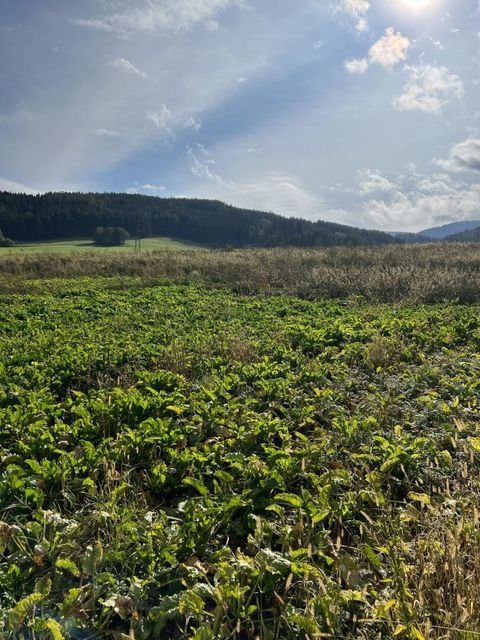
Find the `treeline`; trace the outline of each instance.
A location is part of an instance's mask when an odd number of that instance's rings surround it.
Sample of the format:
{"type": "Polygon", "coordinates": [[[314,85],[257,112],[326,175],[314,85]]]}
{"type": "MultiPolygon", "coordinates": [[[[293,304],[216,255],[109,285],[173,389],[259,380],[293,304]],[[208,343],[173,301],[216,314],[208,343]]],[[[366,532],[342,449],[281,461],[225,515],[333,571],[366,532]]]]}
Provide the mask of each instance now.
{"type": "Polygon", "coordinates": [[[91,237],[97,227],[122,227],[133,237],[164,236],[213,247],[253,247],[293,246],[306,247],[344,245],[369,245],[390,244],[398,242],[388,234],[326,222],[314,222],[297,218],[287,218],[271,213],[237,208],[218,201],[180,198],[166,198],[118,193],[49,193],[41,195],[29,195],[0,192],[0,227],[5,235],[18,242],[32,242],[44,240],[91,237]]]}
{"type": "Polygon", "coordinates": [[[473,229],[454,234],[448,236],[445,240],[449,242],[480,242],[480,226],[473,229]]]}

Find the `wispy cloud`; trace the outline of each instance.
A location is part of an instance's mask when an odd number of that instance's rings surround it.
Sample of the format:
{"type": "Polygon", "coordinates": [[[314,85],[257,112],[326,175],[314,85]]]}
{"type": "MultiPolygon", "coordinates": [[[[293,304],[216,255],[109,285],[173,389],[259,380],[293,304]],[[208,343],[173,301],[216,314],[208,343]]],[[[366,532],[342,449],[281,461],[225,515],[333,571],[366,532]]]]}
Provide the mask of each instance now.
{"type": "Polygon", "coordinates": [[[336,6],[336,11],[346,13],[356,20],[355,29],[360,33],[362,33],[368,29],[367,15],[370,9],[370,2],[366,0],[341,0],[340,4],[336,6]]]}
{"type": "Polygon", "coordinates": [[[201,129],[202,125],[201,121],[192,116],[191,116],[187,118],[186,118],[183,123],[183,127],[186,129],[190,129],[197,132],[201,129]]]}
{"type": "Polygon", "coordinates": [[[221,176],[214,171],[215,161],[208,150],[200,144],[195,145],[195,147],[187,146],[187,155],[190,161],[191,172],[194,176],[218,182],[223,182],[221,176]]]}
{"type": "Polygon", "coordinates": [[[92,129],[92,133],[97,136],[108,138],[115,138],[119,136],[120,134],[118,131],[105,128],[98,128],[96,129],[92,129]]]}
{"type": "Polygon", "coordinates": [[[148,79],[148,74],[140,69],[127,59],[123,58],[117,58],[109,63],[112,67],[120,70],[130,75],[136,76],[144,79],[148,79]]]}
{"type": "Polygon", "coordinates": [[[178,32],[191,30],[197,24],[202,23],[211,28],[215,28],[217,15],[229,7],[242,5],[244,0],[143,0],[143,2],[130,3],[130,7],[123,11],[100,17],[73,20],[78,26],[94,30],[126,36],[138,33],[152,33],[164,31],[171,31],[178,32]]]}
{"type": "Polygon", "coordinates": [[[410,80],[405,87],[403,93],[394,99],[394,107],[400,111],[422,111],[428,113],[439,114],[444,106],[456,100],[460,100],[464,93],[464,85],[459,76],[451,72],[445,67],[439,67],[431,65],[419,65],[406,68],[410,76],[410,80]]]}
{"type": "Polygon", "coordinates": [[[169,108],[163,103],[157,110],[148,112],[146,115],[146,119],[155,125],[157,129],[167,134],[170,138],[174,139],[174,134],[171,127],[173,120],[173,115],[169,108]]]}
{"type": "Polygon", "coordinates": [[[301,216],[309,218],[318,218],[325,209],[322,200],[306,188],[297,177],[281,172],[269,171],[256,181],[240,181],[224,178],[221,174],[211,152],[202,145],[198,144],[193,147],[187,147],[187,156],[189,160],[192,174],[202,180],[203,186],[199,188],[209,197],[216,197],[237,203],[241,206],[266,211],[272,211],[289,216],[301,216]]]}
{"type": "Polygon", "coordinates": [[[127,193],[132,194],[145,194],[157,196],[163,195],[166,191],[166,187],[162,185],[155,185],[148,183],[144,184],[137,184],[134,186],[127,189],[127,193]]]}

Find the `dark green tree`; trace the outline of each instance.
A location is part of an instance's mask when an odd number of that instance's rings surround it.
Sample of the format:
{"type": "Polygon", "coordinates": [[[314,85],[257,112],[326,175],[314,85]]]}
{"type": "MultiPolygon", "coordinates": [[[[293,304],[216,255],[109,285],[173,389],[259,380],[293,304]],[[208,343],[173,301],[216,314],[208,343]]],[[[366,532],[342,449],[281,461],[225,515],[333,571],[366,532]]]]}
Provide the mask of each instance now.
{"type": "Polygon", "coordinates": [[[95,244],[102,246],[123,246],[130,238],[129,233],[124,229],[120,227],[97,227],[95,231],[94,238],[95,244]]]}
{"type": "Polygon", "coordinates": [[[3,247],[11,247],[15,245],[14,241],[9,238],[5,237],[0,228],[0,248],[3,247]]]}

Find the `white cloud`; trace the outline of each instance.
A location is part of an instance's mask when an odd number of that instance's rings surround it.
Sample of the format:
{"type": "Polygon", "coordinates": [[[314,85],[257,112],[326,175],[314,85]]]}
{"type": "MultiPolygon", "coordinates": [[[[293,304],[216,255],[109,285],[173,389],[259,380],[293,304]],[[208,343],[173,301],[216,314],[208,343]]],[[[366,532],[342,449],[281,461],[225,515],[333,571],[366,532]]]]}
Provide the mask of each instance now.
{"type": "MultiPolygon", "coordinates": [[[[261,180],[240,182],[226,179],[216,170],[216,162],[213,158],[211,152],[198,143],[194,148],[187,146],[187,156],[189,160],[192,174],[204,181],[203,194],[207,197],[217,198],[229,202],[233,202],[239,206],[265,211],[273,211],[282,215],[299,217],[318,218],[323,210],[323,202],[314,194],[304,187],[296,177],[284,173],[269,171],[261,180]]],[[[199,187],[194,191],[198,195],[199,187]]]]}
{"type": "Polygon", "coordinates": [[[108,138],[114,138],[119,136],[120,135],[118,131],[104,128],[99,128],[97,129],[93,129],[92,132],[93,133],[98,136],[108,138]]]}
{"type": "Polygon", "coordinates": [[[190,161],[192,174],[199,178],[205,178],[212,181],[223,182],[221,177],[214,172],[213,168],[216,163],[207,149],[200,144],[198,144],[193,147],[187,147],[187,155],[190,161]]]}
{"type": "Polygon", "coordinates": [[[397,185],[381,175],[378,171],[372,171],[369,169],[363,169],[358,172],[358,179],[359,193],[363,196],[383,192],[390,192],[397,188],[397,185]]]}
{"type": "Polygon", "coordinates": [[[183,124],[184,129],[189,129],[193,130],[197,132],[201,129],[202,124],[201,121],[192,116],[186,118],[183,124]]]}
{"type": "Polygon", "coordinates": [[[40,192],[30,187],[24,185],[17,182],[12,181],[7,178],[0,176],[0,191],[5,191],[15,193],[21,193],[33,195],[40,193],[40,192]]]}
{"type": "Polygon", "coordinates": [[[409,49],[411,45],[410,40],[399,32],[395,33],[394,28],[386,28],[385,35],[381,38],[371,47],[368,55],[370,63],[376,63],[388,69],[390,69],[400,62],[406,59],[409,49]]]}
{"type": "Polygon", "coordinates": [[[446,49],[440,40],[435,40],[434,38],[430,37],[429,36],[429,41],[431,42],[434,47],[441,51],[443,51],[446,49]]]}
{"type": "Polygon", "coordinates": [[[79,19],[73,22],[79,26],[90,29],[124,36],[136,33],[152,33],[164,31],[171,31],[178,32],[191,30],[195,25],[202,23],[210,28],[216,28],[215,18],[219,13],[232,6],[239,6],[243,5],[243,0],[144,0],[140,3],[136,2],[128,3],[125,11],[111,14],[101,18],[79,19]]]}
{"type": "Polygon", "coordinates": [[[344,62],[344,67],[347,72],[354,74],[364,74],[368,69],[371,64],[377,64],[389,70],[399,63],[405,60],[411,45],[410,40],[399,32],[395,33],[394,28],[387,28],[384,35],[378,41],[373,44],[368,53],[368,58],[354,59],[348,60],[344,62]]]}
{"type": "Polygon", "coordinates": [[[416,183],[416,188],[421,192],[429,194],[441,194],[445,195],[454,193],[458,190],[468,186],[464,183],[453,182],[451,178],[448,174],[434,174],[431,176],[424,177],[416,183]]]}
{"type": "Polygon", "coordinates": [[[356,20],[356,30],[360,33],[362,33],[368,29],[368,22],[366,16],[370,8],[370,2],[366,0],[343,0],[337,8],[337,10],[350,15],[356,20]]]}
{"type": "Polygon", "coordinates": [[[117,58],[110,63],[111,66],[117,69],[121,70],[130,75],[132,75],[146,79],[148,78],[148,74],[137,67],[127,59],[123,58],[117,58]]]}
{"type": "Polygon", "coordinates": [[[166,191],[166,187],[162,185],[153,185],[149,183],[141,185],[141,189],[144,191],[153,192],[151,193],[157,194],[162,193],[166,191]]]}
{"type": "Polygon", "coordinates": [[[348,73],[362,75],[367,71],[369,67],[369,63],[367,59],[363,58],[364,59],[351,59],[344,62],[344,67],[348,73]]]}
{"type": "Polygon", "coordinates": [[[400,111],[420,111],[437,114],[441,112],[443,106],[461,98],[464,92],[463,82],[457,75],[452,73],[445,67],[438,67],[430,65],[420,65],[407,67],[410,79],[401,95],[395,98],[394,107],[400,111]]]}
{"type": "Polygon", "coordinates": [[[162,104],[157,111],[151,111],[146,115],[146,119],[154,124],[157,129],[166,133],[169,137],[173,139],[175,137],[170,126],[172,122],[173,117],[172,113],[165,104],[162,104]]]}
{"type": "Polygon", "coordinates": [[[324,211],[324,204],[320,198],[305,188],[299,179],[294,176],[270,171],[264,178],[255,182],[230,183],[226,192],[229,199],[246,207],[267,211],[272,211],[286,216],[312,218],[317,219],[321,217],[324,211]]]}
{"type": "Polygon", "coordinates": [[[465,185],[442,192],[423,192],[415,190],[411,192],[396,191],[387,199],[373,199],[363,204],[363,214],[368,226],[389,230],[419,230],[426,227],[453,221],[473,219],[478,217],[480,194],[480,185],[465,185]]]}
{"type": "Polygon", "coordinates": [[[166,190],[166,187],[162,185],[155,185],[148,183],[144,184],[140,184],[136,182],[134,186],[127,189],[127,193],[132,194],[145,194],[157,196],[163,195],[166,190]]]}
{"type": "Polygon", "coordinates": [[[449,156],[447,160],[435,160],[434,163],[449,171],[467,171],[480,172],[480,138],[470,137],[464,141],[454,145],[450,151],[449,156]]]}

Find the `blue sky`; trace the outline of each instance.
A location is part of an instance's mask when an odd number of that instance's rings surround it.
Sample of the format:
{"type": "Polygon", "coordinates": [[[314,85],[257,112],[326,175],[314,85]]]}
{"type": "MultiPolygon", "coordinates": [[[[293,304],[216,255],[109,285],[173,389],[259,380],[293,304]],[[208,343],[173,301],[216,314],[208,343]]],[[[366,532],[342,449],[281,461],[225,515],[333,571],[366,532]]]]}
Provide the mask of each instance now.
{"type": "Polygon", "coordinates": [[[109,191],[218,198],[233,204],[292,215],[388,230],[415,230],[455,220],[480,218],[480,5],[478,0],[81,0],[0,0],[0,189],[33,192],[56,190],[109,191]]]}

